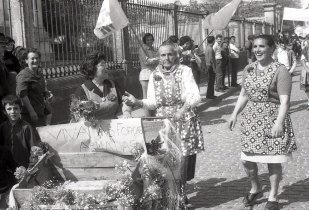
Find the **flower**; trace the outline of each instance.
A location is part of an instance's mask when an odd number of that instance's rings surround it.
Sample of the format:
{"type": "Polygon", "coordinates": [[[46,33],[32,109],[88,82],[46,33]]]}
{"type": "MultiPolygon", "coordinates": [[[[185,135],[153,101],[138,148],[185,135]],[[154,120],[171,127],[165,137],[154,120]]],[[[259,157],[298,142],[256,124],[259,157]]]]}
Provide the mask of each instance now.
{"type": "Polygon", "coordinates": [[[91,121],[89,122],[95,121],[95,119],[94,112],[99,109],[99,104],[91,100],[89,101],[83,101],[76,98],[72,98],[70,105],[70,111],[71,117],[73,121],[79,121],[79,120],[84,118],[87,121],[91,121]]]}
{"type": "Polygon", "coordinates": [[[107,94],[109,95],[105,97],[108,99],[108,100],[113,102],[114,101],[118,98],[117,97],[115,94],[109,93],[111,94],[107,94]]]}
{"type": "Polygon", "coordinates": [[[160,75],[156,74],[154,74],[154,77],[155,81],[159,81],[163,79],[162,78],[160,75]]]}
{"type": "Polygon", "coordinates": [[[21,167],[16,168],[16,171],[15,169],[14,175],[17,180],[20,180],[24,178],[27,173],[28,175],[28,173],[25,167],[23,166],[19,166],[21,167]]]}

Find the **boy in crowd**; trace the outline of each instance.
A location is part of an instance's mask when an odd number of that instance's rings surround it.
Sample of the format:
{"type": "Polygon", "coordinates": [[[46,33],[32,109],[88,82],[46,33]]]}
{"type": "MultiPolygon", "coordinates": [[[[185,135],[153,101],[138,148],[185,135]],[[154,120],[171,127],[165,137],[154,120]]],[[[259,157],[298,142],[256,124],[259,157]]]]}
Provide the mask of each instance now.
{"type": "Polygon", "coordinates": [[[0,146],[7,146],[13,155],[14,160],[17,164],[26,168],[28,167],[31,148],[33,146],[38,146],[39,142],[41,141],[39,135],[35,129],[31,125],[25,121],[21,119],[21,103],[17,96],[9,95],[3,98],[2,103],[3,108],[8,120],[0,125],[0,146]]]}

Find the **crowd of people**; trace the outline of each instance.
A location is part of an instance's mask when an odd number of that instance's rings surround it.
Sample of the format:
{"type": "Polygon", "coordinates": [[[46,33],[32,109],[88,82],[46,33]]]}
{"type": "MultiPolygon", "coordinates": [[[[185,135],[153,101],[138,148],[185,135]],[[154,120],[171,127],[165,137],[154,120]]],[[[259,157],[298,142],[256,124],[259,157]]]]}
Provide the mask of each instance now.
{"type": "MultiPolygon", "coordinates": [[[[241,85],[241,91],[229,122],[229,127],[232,131],[237,121],[237,116],[242,112],[240,124],[241,128],[241,159],[252,185],[251,189],[243,201],[246,206],[251,206],[263,190],[258,179],[258,172],[257,163],[264,163],[268,164],[271,188],[266,209],[278,209],[278,189],[282,174],[281,164],[290,160],[293,152],[297,149],[289,112],[292,81],[291,77],[295,72],[297,58],[301,59],[306,76],[309,71],[309,35],[302,43],[300,39],[291,39],[281,36],[275,38],[270,35],[249,36],[246,47],[248,64],[243,71],[243,76],[241,84],[237,84],[237,72],[239,68],[240,49],[236,46],[236,36],[224,37],[219,34],[215,36],[208,36],[204,64],[200,56],[199,48],[189,36],[180,37],[171,36],[159,46],[158,51],[154,47],[154,36],[147,32],[142,39],[143,43],[139,51],[139,57],[141,68],[139,78],[142,89],[143,99],[138,99],[124,90],[114,81],[109,77],[105,55],[99,51],[88,54],[81,66],[81,74],[85,75],[86,81],[74,92],[74,97],[88,101],[93,101],[99,105],[94,115],[98,119],[114,119],[121,113],[127,118],[131,117],[131,108],[144,108],[146,116],[172,119],[175,123],[176,130],[180,137],[180,147],[183,157],[183,186],[194,177],[196,161],[196,155],[204,150],[204,138],[198,113],[196,108],[201,100],[199,85],[202,71],[208,74],[206,99],[216,99],[215,92],[224,92],[229,88],[225,81],[227,69],[231,72],[231,87],[237,87],[241,85]],[[300,50],[295,46],[297,43],[304,47],[300,50]]],[[[0,39],[0,95],[2,112],[0,130],[0,170],[1,174],[0,187],[0,193],[6,192],[14,182],[12,175],[16,166],[28,167],[31,147],[36,145],[40,142],[40,138],[35,128],[50,124],[53,111],[50,102],[53,96],[51,92],[47,90],[46,82],[40,68],[40,52],[35,49],[22,50],[23,56],[17,55],[14,40],[1,34],[0,39]]],[[[309,81],[304,87],[308,100],[309,108],[309,81]]],[[[188,203],[186,196],[184,201],[188,203]]]]}

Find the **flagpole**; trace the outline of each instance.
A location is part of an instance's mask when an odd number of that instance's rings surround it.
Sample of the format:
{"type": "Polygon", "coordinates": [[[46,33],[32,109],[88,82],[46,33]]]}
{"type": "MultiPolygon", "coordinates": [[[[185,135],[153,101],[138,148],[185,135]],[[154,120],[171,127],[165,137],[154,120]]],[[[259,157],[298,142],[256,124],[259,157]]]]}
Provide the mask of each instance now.
{"type": "Polygon", "coordinates": [[[147,52],[144,48],[142,43],[141,42],[141,41],[136,32],[131,25],[132,24],[128,24],[129,29],[130,28],[137,39],[138,41],[138,43],[143,51],[148,58],[149,56],[147,52]]]}
{"type": "Polygon", "coordinates": [[[202,41],[198,47],[198,48],[202,46],[202,45],[210,35],[210,33],[211,35],[214,30],[211,30],[207,35],[205,39],[202,41]]]}

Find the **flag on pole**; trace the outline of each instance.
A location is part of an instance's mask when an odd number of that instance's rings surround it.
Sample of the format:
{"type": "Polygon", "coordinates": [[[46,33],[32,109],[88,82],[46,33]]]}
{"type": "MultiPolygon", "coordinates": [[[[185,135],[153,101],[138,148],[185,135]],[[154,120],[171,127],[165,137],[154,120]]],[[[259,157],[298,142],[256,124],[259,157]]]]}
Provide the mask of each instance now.
{"type": "Polygon", "coordinates": [[[309,21],[309,9],[300,9],[284,7],[283,21],[284,20],[301,21],[309,21]]]}
{"type": "Polygon", "coordinates": [[[129,22],[124,12],[121,7],[121,6],[117,0],[104,0],[102,4],[96,25],[94,30],[94,34],[100,39],[102,39],[108,36],[114,32],[114,31],[119,30],[125,27],[129,24],[129,22]]]}
{"type": "Polygon", "coordinates": [[[205,26],[207,29],[218,30],[222,30],[226,28],[232,17],[236,11],[238,7],[238,6],[242,0],[231,0],[233,1],[226,5],[217,12],[215,13],[211,13],[210,15],[206,16],[205,22],[205,26]]]}

